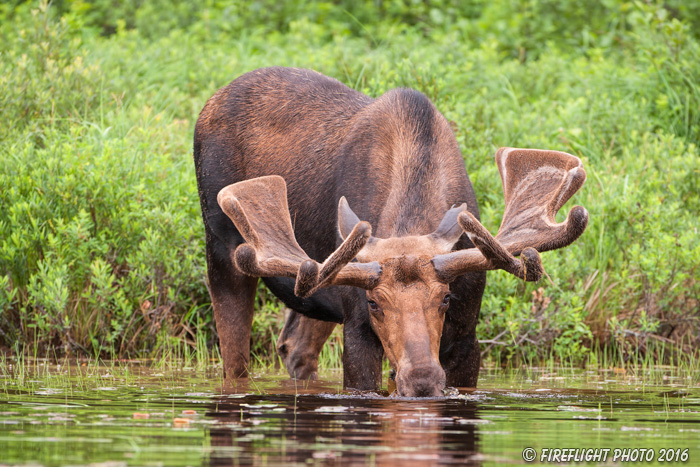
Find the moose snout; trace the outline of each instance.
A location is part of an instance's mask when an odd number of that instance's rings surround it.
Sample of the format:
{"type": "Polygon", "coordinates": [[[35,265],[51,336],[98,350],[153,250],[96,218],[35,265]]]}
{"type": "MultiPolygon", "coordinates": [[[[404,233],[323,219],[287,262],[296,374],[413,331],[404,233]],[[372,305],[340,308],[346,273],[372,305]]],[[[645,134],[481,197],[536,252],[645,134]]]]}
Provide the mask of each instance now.
{"type": "Polygon", "coordinates": [[[435,363],[417,366],[408,366],[399,370],[396,376],[396,386],[399,395],[405,397],[433,397],[442,396],[446,381],[444,371],[440,365],[435,363]]]}

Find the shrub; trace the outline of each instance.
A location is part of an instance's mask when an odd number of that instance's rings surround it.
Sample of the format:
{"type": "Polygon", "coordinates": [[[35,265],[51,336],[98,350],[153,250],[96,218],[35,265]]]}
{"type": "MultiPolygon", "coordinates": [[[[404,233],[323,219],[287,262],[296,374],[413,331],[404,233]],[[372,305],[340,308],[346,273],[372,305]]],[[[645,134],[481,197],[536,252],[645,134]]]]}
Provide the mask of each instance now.
{"type": "MultiPolygon", "coordinates": [[[[428,95],[454,125],[487,227],[496,232],[503,207],[499,179],[492,155],[498,146],[543,147],[568,151],[583,158],[589,181],[573,200],[591,211],[589,230],[571,248],[543,255],[551,281],[526,285],[499,271],[490,274],[478,330],[486,355],[500,360],[587,359],[591,349],[614,347],[627,358],[653,351],[653,341],[697,350],[700,285],[698,226],[700,163],[700,68],[697,20],[698,2],[605,2],[499,1],[284,2],[188,3],[81,1],[63,1],[52,4],[27,2],[0,5],[0,103],[4,125],[0,125],[0,342],[7,347],[108,356],[168,354],[174,348],[200,349],[216,342],[205,278],[203,232],[191,154],[193,125],[207,98],[238,75],[264,65],[312,67],[374,97],[397,86],[413,87],[428,95]]],[[[252,342],[259,361],[270,362],[281,323],[280,304],[261,289],[252,342]]]]}

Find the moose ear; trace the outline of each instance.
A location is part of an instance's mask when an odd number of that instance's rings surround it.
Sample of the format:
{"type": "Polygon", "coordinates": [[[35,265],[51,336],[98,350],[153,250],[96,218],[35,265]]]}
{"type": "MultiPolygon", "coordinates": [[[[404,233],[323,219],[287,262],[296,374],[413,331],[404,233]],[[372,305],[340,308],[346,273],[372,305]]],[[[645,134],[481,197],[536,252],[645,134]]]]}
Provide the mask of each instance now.
{"type": "Polygon", "coordinates": [[[458,222],[459,213],[466,211],[467,207],[466,203],[460,204],[462,205],[452,207],[444,216],[436,230],[428,236],[442,247],[444,251],[450,251],[463,233],[462,229],[458,222]]]}
{"type": "Polygon", "coordinates": [[[360,221],[357,215],[353,212],[344,196],[339,199],[338,214],[338,231],[344,241],[353,229],[360,221]]]}

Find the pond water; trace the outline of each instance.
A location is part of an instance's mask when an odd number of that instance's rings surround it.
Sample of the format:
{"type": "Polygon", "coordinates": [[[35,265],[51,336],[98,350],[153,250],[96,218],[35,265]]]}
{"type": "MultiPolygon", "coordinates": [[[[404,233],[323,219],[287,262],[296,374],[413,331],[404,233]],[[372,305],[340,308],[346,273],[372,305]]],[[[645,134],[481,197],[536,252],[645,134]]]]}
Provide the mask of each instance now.
{"type": "Polygon", "coordinates": [[[609,465],[623,465],[634,457],[646,459],[653,450],[653,460],[644,465],[681,463],[700,465],[700,391],[698,376],[662,368],[642,373],[561,369],[533,369],[518,372],[482,371],[478,390],[454,390],[445,399],[395,399],[383,394],[343,392],[341,371],[322,373],[320,382],[289,381],[282,373],[260,375],[223,390],[218,372],[181,368],[175,371],[159,370],[135,363],[121,363],[115,366],[59,366],[36,362],[19,367],[6,363],[0,378],[0,465],[184,465],[484,465],[519,464],[534,451],[538,464],[545,453],[545,461],[580,460],[609,465]],[[593,452],[554,451],[555,449],[601,448],[597,462],[593,452]]]}

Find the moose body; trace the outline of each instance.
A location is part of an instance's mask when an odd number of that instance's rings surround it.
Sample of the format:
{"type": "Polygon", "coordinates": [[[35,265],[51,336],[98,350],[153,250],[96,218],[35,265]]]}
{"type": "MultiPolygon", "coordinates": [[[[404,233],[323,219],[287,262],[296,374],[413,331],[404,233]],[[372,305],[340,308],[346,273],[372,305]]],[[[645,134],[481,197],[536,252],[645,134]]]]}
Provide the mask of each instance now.
{"type": "MultiPolygon", "coordinates": [[[[373,99],[315,71],[274,67],[248,72],[217,92],[205,105],[195,127],[194,155],[205,230],[209,282],[226,377],[246,377],[257,275],[292,310],[283,330],[284,342],[299,344],[285,361],[292,376],[312,374],[320,346],[332,328],[315,320],[344,324],[344,387],[373,390],[381,386],[381,359],[386,355],[397,372],[397,388],[403,396],[436,396],[445,385],[476,387],[481,354],[475,332],[485,281],[485,270],[501,268],[527,279],[536,278],[541,263],[535,249],[552,249],[569,243],[583,231],[586,219],[576,217],[577,231],[567,230],[567,239],[542,241],[530,248],[513,240],[515,226],[503,233],[509,242],[502,246],[478,223],[478,205],[458,145],[447,120],[422,93],[408,89],[397,89],[373,99]],[[521,254],[521,262],[510,254],[521,254]]],[[[576,173],[574,191],[582,184],[579,159],[565,161],[565,173],[576,173]]]]}

